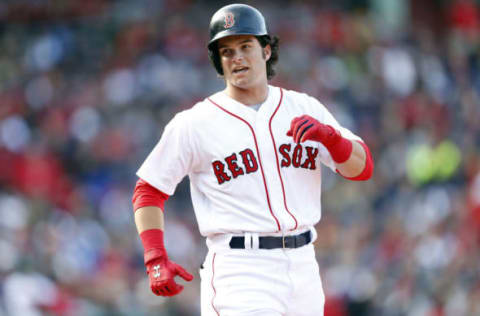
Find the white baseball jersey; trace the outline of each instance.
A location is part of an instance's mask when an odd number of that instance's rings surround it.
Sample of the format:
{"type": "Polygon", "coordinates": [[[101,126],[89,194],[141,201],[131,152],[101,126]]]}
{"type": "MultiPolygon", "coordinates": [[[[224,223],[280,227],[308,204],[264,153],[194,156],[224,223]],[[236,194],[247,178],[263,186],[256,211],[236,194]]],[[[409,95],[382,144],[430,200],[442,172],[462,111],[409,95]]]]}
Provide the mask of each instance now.
{"type": "Polygon", "coordinates": [[[307,114],[339,130],[343,137],[353,140],[361,140],[358,136],[340,125],[319,101],[305,94],[270,86],[268,97],[257,111],[228,97],[224,92],[219,92],[194,105],[191,109],[178,113],[167,125],[161,138],[138,171],[137,175],[156,188],[169,195],[173,194],[177,185],[185,175],[189,176],[193,205],[200,232],[204,236],[220,233],[263,232],[286,232],[314,226],[321,218],[321,162],[335,171],[335,165],[329,153],[321,143],[312,140],[297,144],[286,134],[294,117],[307,114]]]}

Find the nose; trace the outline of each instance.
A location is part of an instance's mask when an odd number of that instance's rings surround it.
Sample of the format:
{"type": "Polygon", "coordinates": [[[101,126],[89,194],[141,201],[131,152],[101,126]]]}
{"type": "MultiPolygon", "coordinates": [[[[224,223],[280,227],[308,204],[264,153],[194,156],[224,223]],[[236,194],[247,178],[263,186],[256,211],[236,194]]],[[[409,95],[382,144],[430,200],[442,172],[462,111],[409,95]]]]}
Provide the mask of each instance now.
{"type": "Polygon", "coordinates": [[[243,61],[244,57],[242,53],[243,52],[238,51],[236,52],[235,53],[233,57],[233,62],[235,63],[239,63],[243,61]]]}

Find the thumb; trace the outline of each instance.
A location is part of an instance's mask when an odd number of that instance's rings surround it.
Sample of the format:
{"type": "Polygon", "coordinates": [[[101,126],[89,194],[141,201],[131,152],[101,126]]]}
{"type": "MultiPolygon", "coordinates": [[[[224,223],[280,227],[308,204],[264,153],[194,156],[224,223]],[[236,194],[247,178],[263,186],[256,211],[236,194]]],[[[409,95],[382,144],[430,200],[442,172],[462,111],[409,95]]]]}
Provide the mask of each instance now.
{"type": "Polygon", "coordinates": [[[182,267],[180,265],[176,265],[176,271],[178,275],[186,281],[192,281],[194,277],[193,275],[188,272],[182,267]]]}

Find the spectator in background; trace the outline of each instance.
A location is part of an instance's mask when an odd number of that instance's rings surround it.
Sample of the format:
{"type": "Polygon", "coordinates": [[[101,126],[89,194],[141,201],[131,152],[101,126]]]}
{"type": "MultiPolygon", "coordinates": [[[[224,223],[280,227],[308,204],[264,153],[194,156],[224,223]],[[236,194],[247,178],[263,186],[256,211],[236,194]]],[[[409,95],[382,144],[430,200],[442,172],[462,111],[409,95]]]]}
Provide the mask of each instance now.
{"type": "MultiPolygon", "coordinates": [[[[98,0],[82,3],[69,0],[59,5],[53,2],[12,1],[0,3],[0,191],[0,315],[41,315],[43,309],[54,315],[152,315],[160,310],[166,315],[198,315],[198,285],[186,288],[179,299],[169,301],[145,299],[148,295],[142,260],[142,249],[131,226],[130,196],[136,168],[156,141],[167,121],[178,111],[222,87],[205,55],[206,22],[215,8],[208,2],[181,1],[113,2],[98,0]],[[29,295],[28,283],[41,297],[29,295]]],[[[273,23],[270,28],[283,39],[282,62],[272,84],[305,91],[326,104],[341,124],[364,137],[377,161],[373,180],[359,193],[348,183],[324,173],[323,219],[318,228],[322,233],[316,244],[327,297],[326,315],[475,315],[480,313],[480,282],[478,274],[480,256],[477,186],[480,169],[480,90],[478,1],[354,1],[342,0],[334,3],[283,1],[280,6],[264,3],[260,8],[273,23]]],[[[187,186],[183,183],[168,204],[167,221],[174,224],[165,235],[191,236],[173,248],[167,237],[166,246],[177,250],[170,256],[195,271],[206,250],[194,224],[187,186]]]]}

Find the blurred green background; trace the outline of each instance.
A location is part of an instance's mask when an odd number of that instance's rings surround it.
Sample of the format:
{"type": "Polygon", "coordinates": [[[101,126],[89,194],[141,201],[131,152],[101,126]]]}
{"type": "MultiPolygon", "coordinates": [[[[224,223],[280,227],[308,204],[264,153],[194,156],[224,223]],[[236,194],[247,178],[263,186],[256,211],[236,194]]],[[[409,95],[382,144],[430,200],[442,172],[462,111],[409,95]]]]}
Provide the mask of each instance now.
{"type": "MultiPolygon", "coordinates": [[[[209,63],[206,48],[210,16],[226,1],[152,0],[124,1],[92,0],[0,0],[0,316],[199,315],[199,268],[207,249],[196,227],[186,179],[166,204],[166,243],[170,256],[197,276],[181,295],[167,299],[151,295],[143,264],[143,251],[133,223],[131,196],[136,179],[135,172],[158,140],[166,123],[178,112],[222,88],[224,84],[209,63]]],[[[408,316],[480,315],[480,3],[473,0],[384,0],[247,1],[265,13],[271,32],[281,37],[280,58],[272,84],[307,92],[323,102],[340,122],[362,137],[372,150],[376,168],[372,179],[364,183],[348,182],[325,168],[323,175],[323,217],[318,227],[316,247],[327,300],[325,316],[369,315],[408,316]]]]}

